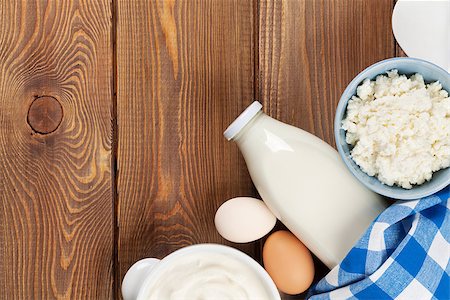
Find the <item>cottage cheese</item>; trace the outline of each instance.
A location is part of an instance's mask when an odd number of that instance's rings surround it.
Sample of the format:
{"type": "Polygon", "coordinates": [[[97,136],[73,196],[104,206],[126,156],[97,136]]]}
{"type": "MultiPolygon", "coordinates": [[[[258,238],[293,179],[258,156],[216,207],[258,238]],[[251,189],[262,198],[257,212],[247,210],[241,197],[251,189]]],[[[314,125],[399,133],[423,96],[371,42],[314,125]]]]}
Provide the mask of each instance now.
{"type": "Polygon", "coordinates": [[[393,70],[384,75],[380,75],[373,81],[366,79],[357,89],[357,95],[352,97],[348,102],[346,119],[342,121],[342,127],[346,131],[346,142],[354,146],[351,152],[351,156],[364,172],[371,176],[376,176],[382,182],[391,186],[395,184],[409,190],[414,185],[419,185],[432,178],[432,173],[450,166],[450,99],[447,91],[443,90],[439,82],[425,84],[423,78],[419,73],[408,78],[404,75],[399,75],[397,70],[393,70]]]}

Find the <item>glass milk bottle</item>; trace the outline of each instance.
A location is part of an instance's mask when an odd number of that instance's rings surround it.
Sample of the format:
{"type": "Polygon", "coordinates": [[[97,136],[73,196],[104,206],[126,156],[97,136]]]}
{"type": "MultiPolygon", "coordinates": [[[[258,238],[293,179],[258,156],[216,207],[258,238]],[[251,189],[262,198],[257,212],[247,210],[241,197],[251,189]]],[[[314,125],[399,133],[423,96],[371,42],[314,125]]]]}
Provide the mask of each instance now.
{"type": "Polygon", "coordinates": [[[341,160],[337,152],[330,145],[308,132],[273,119],[262,112],[262,105],[255,100],[224,132],[226,139],[235,141],[243,155],[252,179],[263,200],[274,214],[323,262],[331,269],[340,262],[377,216],[387,206],[381,197],[367,189],[354,178],[341,160]]]}

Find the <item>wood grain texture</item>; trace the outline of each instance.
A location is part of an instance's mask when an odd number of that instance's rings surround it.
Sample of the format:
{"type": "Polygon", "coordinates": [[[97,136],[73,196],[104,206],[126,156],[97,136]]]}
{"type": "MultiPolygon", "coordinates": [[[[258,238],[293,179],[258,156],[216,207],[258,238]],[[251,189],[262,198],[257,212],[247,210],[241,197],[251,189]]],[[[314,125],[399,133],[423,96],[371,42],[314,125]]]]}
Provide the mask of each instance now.
{"type": "MultiPolygon", "coordinates": [[[[36,299],[49,298],[72,299],[107,299],[112,297],[113,209],[111,186],[111,86],[112,70],[111,11],[109,1],[0,1],[0,10],[0,233],[0,299],[36,299]],[[43,135],[32,130],[27,121],[27,116],[31,103],[39,96],[54,97],[61,105],[63,114],[61,123],[53,132],[43,135]]],[[[58,117],[58,112],[43,110],[34,114],[34,124],[50,131],[53,116],[58,117]]]]}
{"type": "Polygon", "coordinates": [[[48,96],[41,96],[34,99],[29,108],[27,116],[27,121],[32,130],[37,133],[43,134],[47,134],[51,133],[57,129],[60,124],[62,120],[63,114],[62,106],[56,98],[48,96]]]}
{"type": "Polygon", "coordinates": [[[402,49],[398,43],[396,41],[395,46],[395,56],[400,57],[409,57],[406,54],[402,49]]]}
{"type": "MultiPolygon", "coordinates": [[[[222,134],[227,125],[253,100],[254,76],[254,7],[251,1],[230,0],[224,1],[208,0],[196,1],[120,0],[118,4],[117,46],[118,60],[118,89],[117,100],[118,128],[118,184],[118,226],[119,232],[118,251],[120,272],[117,279],[121,281],[126,271],[135,261],[144,257],[163,257],[173,251],[187,245],[208,242],[227,243],[219,236],[214,227],[214,214],[219,205],[231,197],[256,194],[254,190],[243,160],[236,146],[226,142],[222,134]]],[[[253,256],[257,250],[254,244],[235,245],[253,256]]]]}
{"type": "MultiPolygon", "coordinates": [[[[263,102],[265,111],[270,115],[311,132],[333,145],[333,121],[335,108],[342,92],[353,77],[370,64],[388,57],[404,55],[393,39],[390,22],[394,0],[194,0],[73,0],[69,1],[15,0],[0,3],[0,299],[107,299],[120,297],[120,284],[127,269],[136,261],[144,257],[162,257],[186,245],[205,242],[228,243],[218,236],[213,223],[214,213],[221,203],[234,196],[257,196],[238,148],[223,138],[222,131],[255,97],[263,102]],[[117,92],[117,105],[114,104],[113,89],[117,92]],[[112,157],[113,145],[117,148],[117,157],[112,157]],[[46,98],[46,104],[35,101],[46,98]]],[[[233,245],[260,260],[260,243],[233,245]]],[[[317,280],[327,269],[317,261],[317,280]]],[[[302,300],[303,294],[284,298],[302,300]]]]}
{"type": "Polygon", "coordinates": [[[394,43],[391,31],[392,0],[365,1],[361,0],[280,0],[274,1],[260,0],[259,30],[260,34],[259,43],[259,97],[269,113],[283,121],[311,132],[334,146],[333,124],[336,106],[342,93],[349,82],[366,67],[380,60],[394,56],[394,43]]]}

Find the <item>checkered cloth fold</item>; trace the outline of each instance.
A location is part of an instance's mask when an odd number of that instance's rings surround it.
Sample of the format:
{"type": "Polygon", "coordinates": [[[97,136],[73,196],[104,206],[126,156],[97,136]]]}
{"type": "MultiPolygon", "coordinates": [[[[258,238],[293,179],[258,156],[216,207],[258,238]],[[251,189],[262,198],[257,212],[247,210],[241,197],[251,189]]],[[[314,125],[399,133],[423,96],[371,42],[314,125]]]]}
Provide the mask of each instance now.
{"type": "Polygon", "coordinates": [[[339,265],[332,269],[329,274],[310,289],[308,297],[315,300],[324,299],[450,299],[449,273],[450,245],[450,203],[450,185],[443,190],[432,196],[412,201],[398,201],[381,213],[358,242],[351,250],[339,265]]]}

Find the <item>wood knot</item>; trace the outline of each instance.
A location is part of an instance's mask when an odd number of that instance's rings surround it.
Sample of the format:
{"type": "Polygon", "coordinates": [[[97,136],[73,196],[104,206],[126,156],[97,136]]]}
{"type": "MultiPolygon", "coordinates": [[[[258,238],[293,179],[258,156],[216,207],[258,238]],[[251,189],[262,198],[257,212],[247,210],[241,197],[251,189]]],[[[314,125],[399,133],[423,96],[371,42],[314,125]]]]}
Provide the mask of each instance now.
{"type": "Polygon", "coordinates": [[[32,102],[28,111],[27,121],[31,128],[36,132],[42,134],[48,134],[54,132],[58,127],[62,120],[63,116],[63,110],[61,105],[57,99],[53,97],[49,96],[42,96],[38,97],[32,102]]]}

